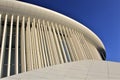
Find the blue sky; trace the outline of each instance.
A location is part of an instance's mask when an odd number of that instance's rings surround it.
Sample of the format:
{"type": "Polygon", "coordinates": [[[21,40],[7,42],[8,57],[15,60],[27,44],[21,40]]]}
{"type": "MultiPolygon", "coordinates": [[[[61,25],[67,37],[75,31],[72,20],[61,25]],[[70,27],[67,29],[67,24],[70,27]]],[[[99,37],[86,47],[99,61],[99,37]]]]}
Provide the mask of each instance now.
{"type": "Polygon", "coordinates": [[[111,61],[115,61],[120,62],[120,0],[21,0],[23,1],[34,4],[50,9],[56,11],[74,19],[83,24],[93,31],[93,32],[97,34],[99,38],[103,41],[104,44],[106,49],[107,59],[105,60],[111,61]]]}

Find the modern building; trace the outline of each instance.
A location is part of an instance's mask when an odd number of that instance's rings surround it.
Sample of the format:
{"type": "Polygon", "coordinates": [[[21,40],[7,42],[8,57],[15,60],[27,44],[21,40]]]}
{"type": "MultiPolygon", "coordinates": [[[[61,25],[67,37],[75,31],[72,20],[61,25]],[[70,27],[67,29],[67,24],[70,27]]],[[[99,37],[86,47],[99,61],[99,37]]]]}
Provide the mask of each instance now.
{"type": "MultiPolygon", "coordinates": [[[[102,70],[97,63],[101,63],[101,65],[106,64],[104,67],[108,64],[102,60],[106,60],[106,57],[105,48],[101,40],[89,29],[80,23],[68,17],[48,9],[30,4],[18,1],[0,1],[0,47],[1,45],[0,52],[0,77],[4,79],[6,80],[19,79],[24,79],[28,80],[29,79],[33,80],[34,79],[57,79],[57,76],[61,79],[70,79],[70,74],[65,71],[70,72],[72,73],[71,69],[72,69],[76,72],[75,73],[83,72],[87,72],[88,69],[92,63],[95,63],[95,69],[94,70],[98,69],[102,70]],[[55,74],[59,74],[59,75],[55,76],[54,77],[55,74]],[[86,71],[83,71],[85,67],[86,71]],[[49,78],[49,74],[51,77],[53,78],[49,78]],[[67,77],[63,76],[65,75],[69,77],[67,77]],[[79,70],[74,70],[74,69],[78,69],[79,70]],[[54,74],[53,76],[52,73],[54,73],[54,74]],[[97,64],[98,67],[96,67],[97,64]]],[[[81,79],[83,78],[78,78],[78,75],[73,74],[71,78],[73,79],[73,78],[81,79]]],[[[83,75],[79,75],[80,76],[82,77],[83,75]]],[[[85,73],[84,76],[87,75],[85,73]]],[[[115,63],[110,63],[113,64],[115,63]]]]}

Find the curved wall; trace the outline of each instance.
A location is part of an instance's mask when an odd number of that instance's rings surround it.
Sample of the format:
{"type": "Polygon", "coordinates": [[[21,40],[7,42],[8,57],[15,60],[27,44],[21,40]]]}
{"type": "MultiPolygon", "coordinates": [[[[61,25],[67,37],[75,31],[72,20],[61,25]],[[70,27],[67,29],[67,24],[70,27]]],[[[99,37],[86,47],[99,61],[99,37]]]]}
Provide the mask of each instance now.
{"type": "Polygon", "coordinates": [[[42,68],[49,66],[75,61],[83,60],[87,59],[100,60],[105,59],[105,53],[101,53],[105,50],[103,45],[99,38],[91,31],[87,28],[81,24],[67,17],[53,11],[33,5],[17,1],[0,1],[0,43],[1,49],[0,47],[1,52],[0,61],[0,76],[3,77],[8,76],[19,73],[37,69],[42,68]]]}

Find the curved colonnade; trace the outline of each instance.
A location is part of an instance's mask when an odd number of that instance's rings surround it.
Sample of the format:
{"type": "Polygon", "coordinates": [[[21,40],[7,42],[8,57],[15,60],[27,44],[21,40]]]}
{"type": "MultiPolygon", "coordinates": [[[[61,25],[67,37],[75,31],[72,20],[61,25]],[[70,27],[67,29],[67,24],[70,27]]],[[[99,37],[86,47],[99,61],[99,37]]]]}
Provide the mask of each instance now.
{"type": "MultiPolygon", "coordinates": [[[[92,35],[92,37],[96,39],[94,40],[98,42],[95,42],[91,39],[87,36],[91,36],[91,34],[86,36],[87,32],[86,35],[84,32],[88,31],[88,33],[91,33],[88,29],[84,28],[86,31],[80,32],[76,26],[70,27],[72,25],[61,24],[62,21],[58,22],[59,20],[57,21],[58,18],[56,18],[56,21],[44,18],[34,17],[33,16],[31,17],[18,14],[14,14],[14,11],[12,14],[12,9],[10,13],[9,13],[5,11],[7,8],[4,11],[3,8],[0,11],[0,47],[1,45],[0,52],[1,50],[0,59],[0,77],[11,76],[9,75],[17,74],[19,73],[37,69],[46,67],[58,64],[60,64],[75,61],[90,59],[98,60],[102,60],[102,58],[98,50],[99,46],[100,47],[104,49],[104,47],[96,36],[97,35],[92,35]]],[[[16,3],[21,5],[23,3],[16,1],[15,0],[16,3]]],[[[85,27],[83,26],[77,25],[79,26],[77,27],[85,27]]],[[[15,2],[9,2],[12,4],[15,2]]],[[[8,3],[6,2],[2,1],[4,2],[2,3],[8,3]]],[[[103,54],[102,56],[105,58],[105,57],[103,54]]],[[[3,5],[4,4],[0,4],[1,5],[3,5]]]]}

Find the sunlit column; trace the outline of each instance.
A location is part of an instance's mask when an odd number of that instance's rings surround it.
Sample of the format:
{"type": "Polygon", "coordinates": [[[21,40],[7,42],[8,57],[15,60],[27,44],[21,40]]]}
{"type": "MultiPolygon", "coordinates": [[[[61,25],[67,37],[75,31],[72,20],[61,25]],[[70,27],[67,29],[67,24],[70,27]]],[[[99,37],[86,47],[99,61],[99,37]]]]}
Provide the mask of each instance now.
{"type": "Polygon", "coordinates": [[[70,34],[70,41],[72,48],[74,52],[73,54],[76,60],[80,60],[79,59],[77,55],[77,52],[75,48],[74,40],[73,36],[71,32],[71,29],[68,29],[68,33],[70,34]]]}
{"type": "Polygon", "coordinates": [[[28,42],[29,46],[29,50],[30,62],[29,60],[30,64],[30,70],[33,70],[33,61],[32,50],[32,46],[31,37],[31,33],[30,26],[31,28],[30,23],[31,25],[30,20],[30,16],[28,19],[27,25],[28,29],[27,27],[28,31],[28,38],[29,36],[28,42]]]}
{"type": "Polygon", "coordinates": [[[36,51],[36,53],[37,65],[39,69],[41,67],[41,63],[40,60],[41,62],[40,58],[41,60],[40,56],[39,43],[38,38],[39,40],[37,32],[38,23],[37,21],[36,25],[34,20],[34,33],[35,39],[35,43],[36,47],[35,45],[36,51]]]}
{"type": "Polygon", "coordinates": [[[19,50],[18,52],[19,44],[19,16],[17,16],[17,20],[16,29],[16,35],[15,48],[15,72],[17,75],[19,70],[17,69],[19,69],[18,66],[19,65],[18,62],[18,58],[19,50]]]}
{"type": "Polygon", "coordinates": [[[62,52],[61,56],[65,63],[66,61],[67,63],[67,59],[66,54],[64,48],[64,44],[61,38],[60,31],[58,28],[58,26],[59,25],[55,24],[55,28],[57,33],[57,36],[59,43],[58,45],[60,45],[59,50],[61,47],[61,52],[62,52]]]}
{"type": "Polygon", "coordinates": [[[41,38],[42,34],[41,36],[40,24],[40,20],[38,19],[37,31],[38,37],[38,42],[40,54],[40,56],[41,68],[45,67],[44,66],[44,61],[43,63],[44,60],[42,50],[42,48],[41,38]]]}
{"type": "Polygon", "coordinates": [[[0,42],[1,44],[2,34],[2,19],[1,21],[2,17],[2,14],[0,14],[0,42]]]}
{"type": "MultiPolygon", "coordinates": [[[[29,46],[29,39],[28,30],[28,26],[27,24],[25,34],[26,38],[25,36],[26,40],[25,38],[26,42],[26,45],[25,43],[26,47],[26,71],[29,71],[31,66],[30,65],[30,52],[29,48],[30,44],[29,46]]],[[[28,25],[28,22],[27,23],[28,25]]]]}
{"type": "Polygon", "coordinates": [[[79,58],[79,60],[85,59],[82,57],[85,57],[81,54],[83,54],[83,50],[82,52],[80,45],[82,44],[79,44],[79,42],[77,38],[76,31],[75,30],[73,31],[72,32],[74,36],[74,41],[75,39],[74,43],[75,42],[74,44],[76,45],[77,54],[79,58]]]}
{"type": "Polygon", "coordinates": [[[39,32],[40,30],[39,34],[41,35],[40,40],[41,38],[41,46],[42,50],[43,62],[45,68],[47,66],[47,62],[45,52],[44,48],[45,50],[44,45],[44,38],[43,27],[42,23],[40,23],[39,32]]]}
{"type": "Polygon", "coordinates": [[[76,33],[76,37],[78,41],[78,44],[80,45],[78,45],[81,52],[80,54],[81,54],[83,59],[87,59],[86,58],[84,51],[82,47],[83,45],[81,43],[82,39],[80,37],[79,39],[79,34],[82,34],[77,32],[76,33]]]}
{"type": "Polygon", "coordinates": [[[3,66],[4,62],[5,49],[6,41],[7,29],[7,21],[8,15],[6,13],[5,18],[4,27],[3,32],[2,41],[1,50],[0,63],[0,77],[2,77],[3,66]]]}
{"type": "Polygon", "coordinates": [[[46,28],[45,21],[43,19],[42,23],[43,27],[42,26],[44,35],[43,38],[44,38],[44,42],[45,48],[44,46],[45,50],[45,53],[47,62],[47,66],[51,65],[50,64],[50,63],[49,50],[47,49],[49,49],[48,45],[48,41],[46,31],[47,33],[46,28]]]}
{"type": "Polygon", "coordinates": [[[35,53],[36,55],[35,50],[35,44],[34,31],[34,18],[33,20],[31,30],[31,35],[32,47],[31,45],[32,49],[32,52],[33,64],[34,69],[37,69],[37,65],[35,64],[37,64],[36,60],[36,56],[35,53]]]}
{"type": "Polygon", "coordinates": [[[9,43],[8,58],[8,63],[7,72],[7,76],[10,76],[11,69],[10,65],[11,67],[11,54],[12,44],[12,40],[13,28],[13,18],[14,16],[12,14],[11,19],[10,30],[9,43]]]}
{"type": "Polygon", "coordinates": [[[47,37],[46,36],[48,44],[48,48],[50,60],[50,64],[51,66],[54,65],[54,61],[53,54],[54,54],[52,50],[51,40],[50,37],[51,37],[49,33],[50,31],[48,27],[51,27],[47,25],[49,24],[47,22],[44,24],[46,24],[45,28],[47,37]]]}
{"type": "Polygon", "coordinates": [[[70,57],[70,60],[73,61],[75,60],[73,54],[69,40],[69,33],[68,35],[66,29],[67,29],[64,25],[62,28],[63,28],[63,32],[65,37],[66,45],[67,45],[70,57]]]}
{"type": "Polygon", "coordinates": [[[48,31],[47,25],[44,20],[43,22],[45,35],[46,43],[47,47],[46,45],[47,49],[47,53],[49,60],[49,65],[48,66],[52,65],[53,64],[52,55],[54,53],[51,52],[50,41],[48,31]]]}
{"type": "Polygon", "coordinates": [[[26,47],[25,42],[25,17],[23,17],[22,20],[21,33],[21,66],[22,64],[21,68],[21,72],[26,72],[26,54],[25,45],[26,47]]]}
{"type": "Polygon", "coordinates": [[[43,37],[44,47],[45,53],[47,64],[48,67],[49,65],[49,59],[48,52],[49,54],[47,47],[49,46],[47,46],[46,33],[45,29],[44,20],[42,21],[42,25],[43,37]]]}
{"type": "Polygon", "coordinates": [[[55,53],[56,58],[54,59],[56,59],[56,63],[59,64],[60,63],[64,63],[64,61],[62,55],[61,56],[62,53],[60,49],[60,43],[58,42],[58,38],[56,34],[55,26],[52,22],[51,25],[53,32],[54,38],[56,43],[54,47],[57,47],[57,53],[55,53]],[[58,56],[58,54],[59,54],[59,55],[58,56]],[[60,58],[59,59],[59,57],[60,57],[60,58]]]}
{"type": "Polygon", "coordinates": [[[36,21],[34,17],[33,22],[33,33],[34,37],[33,35],[34,43],[34,53],[35,61],[36,69],[40,68],[39,67],[39,58],[38,60],[39,56],[39,52],[37,52],[38,48],[37,49],[38,42],[35,41],[37,41],[36,38],[37,38],[36,31],[36,21]]]}
{"type": "Polygon", "coordinates": [[[56,57],[57,49],[55,45],[55,41],[52,30],[52,27],[48,21],[47,24],[49,31],[49,36],[51,48],[52,54],[53,64],[57,64],[58,60],[57,62],[55,55],[56,57]]]}
{"type": "Polygon", "coordinates": [[[66,38],[68,46],[70,52],[71,58],[72,61],[76,61],[76,59],[74,55],[74,49],[72,47],[74,46],[72,46],[70,38],[71,36],[68,32],[68,28],[66,26],[65,28],[63,27],[65,29],[63,29],[65,32],[67,37],[66,38]]]}

